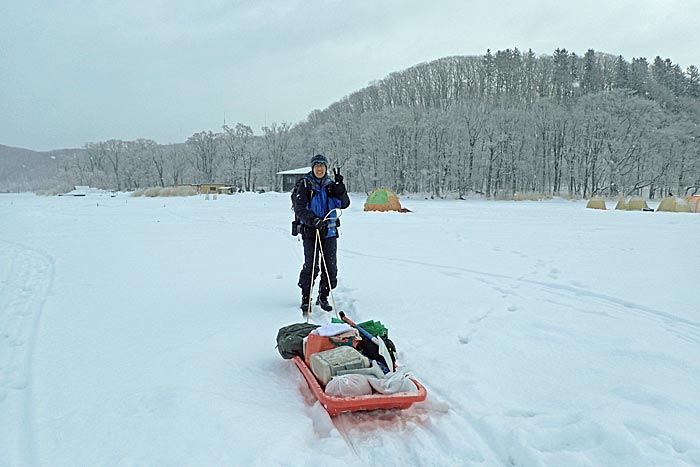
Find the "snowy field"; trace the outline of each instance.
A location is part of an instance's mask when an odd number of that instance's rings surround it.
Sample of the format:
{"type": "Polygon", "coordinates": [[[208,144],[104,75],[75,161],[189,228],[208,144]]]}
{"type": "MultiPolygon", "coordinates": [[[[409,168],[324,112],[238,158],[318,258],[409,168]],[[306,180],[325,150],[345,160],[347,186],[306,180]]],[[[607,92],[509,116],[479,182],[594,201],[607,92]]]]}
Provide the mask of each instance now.
{"type": "Polygon", "coordinates": [[[0,465],[5,466],[462,466],[700,466],[700,248],[700,215],[587,210],[584,202],[561,201],[527,202],[402,200],[413,214],[363,213],[359,194],[343,216],[343,234],[339,244],[339,286],[333,297],[353,320],[379,319],[388,326],[401,360],[428,389],[428,400],[407,410],[344,414],[332,420],[314,400],[293,363],[282,359],[274,347],[278,328],[301,320],[297,277],[302,261],[302,246],[289,232],[292,214],[287,193],[225,195],[214,201],[200,197],[146,199],[125,196],[39,197],[32,195],[0,195],[0,465]]]}

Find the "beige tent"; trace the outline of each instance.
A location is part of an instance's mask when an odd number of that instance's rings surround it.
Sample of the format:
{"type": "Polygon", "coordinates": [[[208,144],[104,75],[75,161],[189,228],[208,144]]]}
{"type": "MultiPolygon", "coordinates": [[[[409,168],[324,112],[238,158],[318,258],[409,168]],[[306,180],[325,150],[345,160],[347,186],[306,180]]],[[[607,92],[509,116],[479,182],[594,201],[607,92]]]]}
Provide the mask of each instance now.
{"type": "Polygon", "coordinates": [[[662,199],[659,205],[656,210],[658,211],[671,212],[691,212],[690,206],[686,200],[682,198],[670,196],[662,199]]]}
{"type": "Polygon", "coordinates": [[[597,198],[591,198],[588,202],[586,208],[594,209],[607,210],[604,198],[600,198],[596,197],[597,198]]]}
{"type": "Polygon", "coordinates": [[[627,202],[625,197],[621,197],[618,201],[615,207],[616,210],[627,210],[627,202]]]}
{"type": "Polygon", "coordinates": [[[635,196],[627,198],[623,197],[622,196],[616,205],[615,209],[622,210],[636,211],[640,211],[645,209],[649,209],[648,205],[644,199],[638,196],[635,196]]]}
{"type": "Polygon", "coordinates": [[[640,211],[649,208],[647,202],[643,198],[639,197],[631,197],[627,204],[627,210],[632,211],[640,211]]]}

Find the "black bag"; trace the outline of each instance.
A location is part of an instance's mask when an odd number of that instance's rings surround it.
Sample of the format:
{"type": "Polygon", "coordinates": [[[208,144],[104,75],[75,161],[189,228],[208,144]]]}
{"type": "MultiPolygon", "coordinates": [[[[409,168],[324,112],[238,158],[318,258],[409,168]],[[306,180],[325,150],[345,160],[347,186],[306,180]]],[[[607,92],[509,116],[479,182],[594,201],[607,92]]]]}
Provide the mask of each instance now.
{"type": "MultiPolygon", "coordinates": [[[[292,205],[291,209],[294,211],[294,203],[299,189],[303,184],[306,188],[306,181],[304,178],[300,178],[296,183],[291,193],[291,197],[292,205]]],[[[302,229],[301,228],[301,223],[300,219],[296,215],[296,211],[292,222],[291,235],[296,236],[300,234],[302,229]]]]}
{"type": "MultiPolygon", "coordinates": [[[[364,338],[358,342],[357,348],[360,352],[371,360],[375,360],[386,365],[389,370],[393,372],[394,368],[389,366],[383,357],[379,354],[379,350],[377,345],[366,337],[362,337],[364,338]]],[[[385,335],[379,337],[385,342],[391,358],[395,363],[396,359],[396,348],[393,342],[385,335]]]]}
{"type": "Polygon", "coordinates": [[[304,357],[303,350],[303,339],[313,330],[319,327],[318,325],[305,323],[296,323],[279,329],[277,336],[277,348],[281,356],[285,359],[290,359],[295,356],[304,357]]]}

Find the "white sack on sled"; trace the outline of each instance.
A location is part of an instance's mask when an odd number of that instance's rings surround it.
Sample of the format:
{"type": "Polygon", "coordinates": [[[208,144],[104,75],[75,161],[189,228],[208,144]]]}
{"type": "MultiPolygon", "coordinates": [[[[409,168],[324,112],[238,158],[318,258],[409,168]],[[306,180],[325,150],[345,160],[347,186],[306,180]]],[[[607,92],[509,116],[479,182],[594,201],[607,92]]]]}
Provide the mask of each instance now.
{"type": "Polygon", "coordinates": [[[347,374],[333,377],[326,386],[325,392],[329,395],[339,397],[347,397],[368,395],[372,394],[372,388],[369,383],[366,375],[354,374],[347,374]]]}
{"type": "Polygon", "coordinates": [[[383,378],[368,377],[368,381],[372,388],[376,391],[383,394],[388,394],[402,392],[411,392],[419,390],[410,377],[409,373],[405,371],[397,371],[386,374],[383,378]]]}

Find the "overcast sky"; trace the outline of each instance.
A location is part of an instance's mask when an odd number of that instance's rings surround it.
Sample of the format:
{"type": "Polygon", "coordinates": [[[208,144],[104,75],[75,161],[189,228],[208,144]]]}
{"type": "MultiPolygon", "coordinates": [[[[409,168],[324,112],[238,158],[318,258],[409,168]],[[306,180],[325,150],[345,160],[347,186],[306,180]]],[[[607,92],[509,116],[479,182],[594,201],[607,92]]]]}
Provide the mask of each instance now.
{"type": "Polygon", "coordinates": [[[0,5],[0,144],[38,150],[79,147],[86,143],[114,138],[123,139],[149,138],[161,143],[182,142],[195,132],[207,130],[219,131],[225,117],[227,124],[246,123],[259,135],[264,124],[303,121],[312,110],[322,108],[392,72],[449,55],[482,55],[487,49],[532,48],[536,54],[550,54],[559,46],[582,56],[588,48],[626,57],[669,58],[686,69],[691,64],[700,65],[700,0],[575,0],[504,1],[460,0],[438,1],[357,0],[335,1],[304,0],[238,1],[231,0],[169,1],[130,0],[110,1],[3,0],[0,5]]]}

